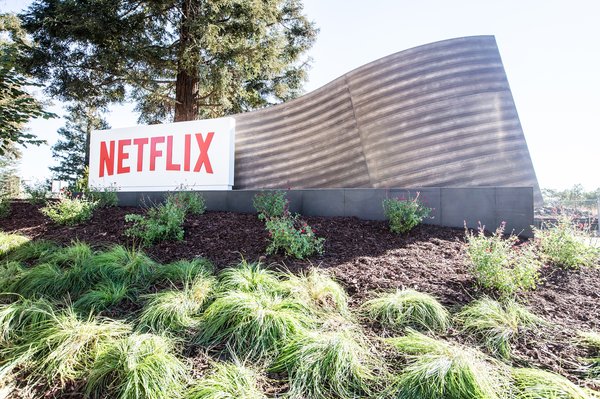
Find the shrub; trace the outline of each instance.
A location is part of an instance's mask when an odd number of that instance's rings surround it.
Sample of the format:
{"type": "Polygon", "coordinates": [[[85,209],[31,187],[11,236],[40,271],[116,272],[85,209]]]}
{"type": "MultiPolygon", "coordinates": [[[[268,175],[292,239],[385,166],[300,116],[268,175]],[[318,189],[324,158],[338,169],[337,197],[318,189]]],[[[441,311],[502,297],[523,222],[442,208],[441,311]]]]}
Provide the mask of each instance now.
{"type": "Polygon", "coordinates": [[[537,261],[535,252],[529,247],[514,248],[519,238],[513,235],[503,239],[505,225],[504,221],[491,236],[487,238],[481,226],[476,234],[466,231],[467,247],[467,253],[471,264],[471,268],[479,284],[486,289],[495,289],[503,296],[510,296],[521,290],[535,289],[539,276],[540,263],[537,261]]]}
{"type": "Polygon", "coordinates": [[[182,208],[186,214],[190,214],[199,215],[203,214],[206,210],[205,200],[201,194],[189,191],[180,191],[169,195],[167,198],[167,202],[172,202],[176,205],[182,208]]]}
{"type": "Polygon", "coordinates": [[[286,193],[283,191],[276,191],[266,191],[256,194],[253,199],[253,205],[258,214],[258,219],[266,221],[275,218],[280,218],[288,216],[288,208],[289,202],[286,198],[286,193]]]}
{"type": "Polygon", "coordinates": [[[425,218],[430,214],[431,209],[424,206],[424,205],[419,199],[419,192],[414,199],[407,199],[409,200],[395,198],[383,200],[383,205],[384,213],[389,222],[390,230],[394,233],[404,234],[416,227],[425,218]]]}
{"type": "Polygon", "coordinates": [[[260,262],[255,262],[249,263],[243,259],[237,266],[224,269],[219,275],[220,283],[220,289],[223,291],[231,291],[236,290],[246,292],[262,291],[271,292],[280,292],[283,288],[282,284],[277,273],[268,269],[264,268],[260,262]]]}
{"type": "Polygon", "coordinates": [[[55,202],[47,205],[41,209],[42,213],[58,224],[63,225],[75,225],[89,220],[92,216],[97,203],[82,197],[83,198],[62,198],[55,202]]]}
{"type": "Polygon", "coordinates": [[[0,194],[0,218],[5,218],[10,215],[11,207],[11,202],[9,197],[4,194],[0,194]]]}
{"type": "Polygon", "coordinates": [[[122,399],[136,399],[140,398],[153,399],[171,399],[179,396],[184,387],[187,370],[185,365],[173,354],[174,344],[169,338],[149,334],[134,334],[118,340],[99,354],[91,368],[86,387],[86,395],[96,398],[107,397],[122,399]]]}
{"type": "Polygon", "coordinates": [[[307,306],[300,302],[262,291],[250,292],[231,291],[223,294],[208,306],[201,318],[200,331],[195,340],[201,345],[226,344],[230,347],[234,354],[245,358],[258,359],[263,359],[278,352],[284,341],[311,323],[307,306]]]}
{"type": "Polygon", "coordinates": [[[211,274],[214,268],[213,264],[208,259],[202,258],[196,258],[192,260],[180,260],[166,265],[158,266],[155,274],[154,275],[154,281],[167,281],[173,283],[187,283],[192,281],[197,278],[208,278],[211,274]]]}
{"type": "Polygon", "coordinates": [[[515,399],[591,399],[596,396],[590,395],[583,389],[574,384],[562,376],[541,370],[528,368],[513,368],[512,375],[514,381],[515,393],[515,399]]]}
{"type": "Polygon", "coordinates": [[[387,339],[388,343],[407,356],[408,364],[388,388],[388,394],[395,398],[410,399],[437,399],[441,398],[464,399],[499,399],[507,397],[507,388],[509,384],[508,373],[500,366],[487,359],[484,354],[472,349],[454,345],[443,341],[431,338],[417,332],[412,331],[405,336],[387,339]]]}
{"type": "Polygon", "coordinates": [[[114,207],[118,205],[119,201],[117,193],[117,187],[111,186],[100,190],[93,188],[88,190],[88,189],[83,190],[86,196],[92,201],[96,202],[98,208],[103,208],[114,207]]]}
{"type": "Polygon", "coordinates": [[[315,254],[322,254],[323,250],[324,238],[318,238],[311,227],[304,222],[298,220],[298,215],[292,217],[288,217],[267,219],[266,223],[266,227],[269,233],[270,242],[266,251],[270,255],[278,252],[282,252],[287,256],[291,256],[299,259],[303,259],[315,254]]]}
{"type": "Polygon", "coordinates": [[[382,294],[366,302],[362,305],[362,309],[367,316],[380,322],[383,326],[388,328],[397,329],[409,326],[416,328],[421,328],[432,331],[438,331],[442,332],[448,329],[449,325],[449,311],[431,295],[410,289],[403,289],[395,292],[382,294]]]}
{"type": "Polygon", "coordinates": [[[81,296],[77,300],[73,305],[74,308],[81,312],[88,313],[96,313],[109,308],[117,304],[130,297],[130,288],[128,284],[124,282],[114,281],[103,281],[92,289],[81,296]]]}
{"type": "Polygon", "coordinates": [[[363,397],[371,392],[370,386],[375,382],[375,369],[379,368],[380,364],[371,352],[371,346],[361,331],[354,326],[346,325],[331,330],[313,331],[303,331],[295,335],[282,349],[271,369],[276,372],[287,371],[290,380],[289,397],[294,398],[309,398],[322,399],[334,397],[347,398],[363,397]]]}
{"type": "Polygon", "coordinates": [[[45,205],[48,199],[49,193],[49,189],[48,184],[41,182],[33,184],[24,186],[25,191],[28,196],[28,199],[31,204],[38,206],[45,205]]]}
{"type": "Polygon", "coordinates": [[[317,269],[313,268],[306,274],[299,276],[289,274],[286,280],[282,282],[284,288],[293,296],[304,302],[309,303],[317,310],[332,312],[338,312],[342,314],[348,313],[348,297],[344,289],[334,280],[317,269]]]}
{"type": "Polygon", "coordinates": [[[138,329],[142,331],[158,333],[163,333],[167,332],[177,333],[196,325],[200,311],[210,297],[214,283],[214,279],[198,277],[195,281],[189,283],[181,290],[172,290],[164,291],[152,294],[146,296],[149,300],[138,320],[138,329]]]}
{"type": "Polygon", "coordinates": [[[143,245],[152,245],[154,242],[168,240],[182,240],[184,236],[183,224],[185,219],[185,209],[179,206],[171,200],[155,206],[148,209],[146,215],[130,214],[125,216],[126,222],[134,224],[124,232],[128,236],[141,239],[143,245]]]}
{"type": "Polygon", "coordinates": [[[260,377],[255,371],[238,363],[215,363],[213,372],[209,375],[196,382],[187,392],[183,397],[187,399],[267,399],[266,395],[260,390],[259,383],[260,377]]]}
{"type": "Polygon", "coordinates": [[[484,298],[473,302],[462,309],[457,318],[463,327],[464,331],[476,334],[482,340],[484,345],[491,353],[506,359],[510,358],[511,350],[511,343],[520,332],[524,329],[530,328],[545,322],[524,307],[513,301],[508,301],[503,304],[488,298],[484,298]]]}
{"type": "Polygon", "coordinates": [[[567,268],[591,267],[597,263],[600,256],[600,249],[589,245],[585,242],[586,238],[573,224],[567,216],[559,219],[557,224],[547,229],[535,229],[535,236],[542,254],[545,259],[556,265],[567,268]]]}
{"type": "Polygon", "coordinates": [[[11,234],[0,231],[0,257],[3,257],[23,245],[30,241],[30,239],[24,236],[16,234],[11,234]]]}

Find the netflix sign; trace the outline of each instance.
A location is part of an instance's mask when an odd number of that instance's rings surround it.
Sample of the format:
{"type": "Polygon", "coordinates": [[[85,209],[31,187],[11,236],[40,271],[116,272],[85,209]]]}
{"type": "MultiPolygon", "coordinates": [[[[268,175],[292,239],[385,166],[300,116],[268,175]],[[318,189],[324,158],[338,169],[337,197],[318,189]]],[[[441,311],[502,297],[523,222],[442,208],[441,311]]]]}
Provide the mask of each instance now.
{"type": "Polygon", "coordinates": [[[235,121],[232,117],[146,126],[92,131],[90,142],[89,187],[95,189],[114,187],[119,191],[167,191],[182,187],[189,190],[229,190],[233,187],[234,165],[234,143],[235,121]]]}

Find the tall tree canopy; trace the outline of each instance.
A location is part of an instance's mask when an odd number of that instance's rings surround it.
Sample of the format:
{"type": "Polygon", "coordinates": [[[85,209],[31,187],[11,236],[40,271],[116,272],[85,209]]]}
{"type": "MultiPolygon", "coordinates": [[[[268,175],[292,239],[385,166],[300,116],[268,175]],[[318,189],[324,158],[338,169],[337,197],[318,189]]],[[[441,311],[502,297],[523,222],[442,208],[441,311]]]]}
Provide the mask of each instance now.
{"type": "Polygon", "coordinates": [[[0,156],[15,150],[15,143],[24,145],[31,144],[38,145],[45,142],[34,135],[25,131],[25,124],[31,119],[39,117],[49,118],[55,116],[51,113],[44,111],[41,103],[27,92],[27,87],[33,84],[24,73],[21,67],[22,60],[26,52],[32,49],[26,37],[25,31],[21,27],[19,19],[15,15],[7,14],[0,14],[0,156]]]}
{"type": "Polygon", "coordinates": [[[21,16],[27,29],[40,46],[31,53],[29,68],[37,77],[50,84],[50,92],[66,100],[96,99],[106,104],[132,98],[137,104],[141,122],[157,122],[172,119],[179,121],[221,116],[244,111],[283,101],[299,94],[307,66],[302,54],[313,44],[317,31],[313,24],[302,14],[302,0],[38,0],[21,16]]]}

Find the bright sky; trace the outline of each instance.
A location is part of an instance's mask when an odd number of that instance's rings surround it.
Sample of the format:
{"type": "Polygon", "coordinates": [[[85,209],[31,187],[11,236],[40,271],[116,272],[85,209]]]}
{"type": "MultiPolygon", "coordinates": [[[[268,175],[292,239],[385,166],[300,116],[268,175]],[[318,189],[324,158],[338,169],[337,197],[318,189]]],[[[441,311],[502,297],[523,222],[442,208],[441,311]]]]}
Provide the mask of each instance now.
{"type": "MultiPolygon", "coordinates": [[[[306,14],[321,28],[316,43],[310,52],[313,62],[305,90],[311,91],[364,64],[393,53],[419,45],[455,37],[475,35],[495,35],[512,90],[539,182],[542,187],[566,188],[580,182],[589,190],[600,186],[600,50],[600,2],[596,0],[505,0],[501,1],[479,0],[423,0],[419,1],[379,0],[368,2],[361,0],[304,0],[306,14]]],[[[48,165],[53,163],[49,146],[26,149],[21,166],[23,177],[49,177],[48,165]]],[[[30,122],[30,131],[54,144],[57,138],[56,130],[65,122],[60,120],[30,122]]],[[[107,119],[114,128],[135,125],[137,118],[130,106],[115,107],[107,119]]],[[[0,0],[0,10],[17,12],[32,1],[16,0],[0,0]]],[[[55,104],[53,111],[61,113],[59,104],[55,104]]]]}

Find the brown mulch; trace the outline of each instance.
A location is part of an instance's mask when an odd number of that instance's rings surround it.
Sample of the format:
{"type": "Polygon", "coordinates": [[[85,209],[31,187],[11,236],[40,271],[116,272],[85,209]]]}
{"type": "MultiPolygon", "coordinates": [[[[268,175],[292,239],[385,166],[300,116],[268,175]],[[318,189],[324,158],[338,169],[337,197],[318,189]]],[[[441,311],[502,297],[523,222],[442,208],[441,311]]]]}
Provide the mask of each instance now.
{"type": "MultiPolygon", "coordinates": [[[[220,268],[236,263],[242,258],[252,261],[257,260],[296,272],[315,266],[329,270],[350,294],[352,305],[356,306],[376,291],[393,289],[397,287],[409,287],[433,294],[453,310],[484,294],[476,286],[467,266],[463,230],[426,225],[419,226],[405,236],[391,234],[385,222],[360,220],[348,217],[308,217],[304,218],[325,241],[324,254],[304,261],[286,259],[280,256],[264,256],[268,238],[263,224],[255,215],[224,212],[208,212],[204,215],[190,217],[184,226],[185,236],[184,241],[160,243],[145,251],[158,261],[163,262],[200,256],[210,259],[220,268]]],[[[545,265],[542,271],[543,280],[536,290],[523,296],[527,305],[538,315],[549,321],[549,326],[524,334],[516,345],[513,365],[538,367],[560,373],[581,384],[597,388],[592,381],[586,379],[581,369],[582,359],[590,354],[574,343],[577,331],[600,330],[600,269],[563,270],[545,265]]],[[[57,226],[39,212],[37,208],[25,202],[15,202],[10,217],[0,220],[0,230],[27,235],[31,238],[52,240],[64,244],[78,239],[95,245],[118,244],[131,245],[131,240],[123,235],[125,227],[124,216],[129,213],[142,213],[140,208],[110,208],[97,211],[91,220],[84,225],[72,227],[57,226]]]]}

